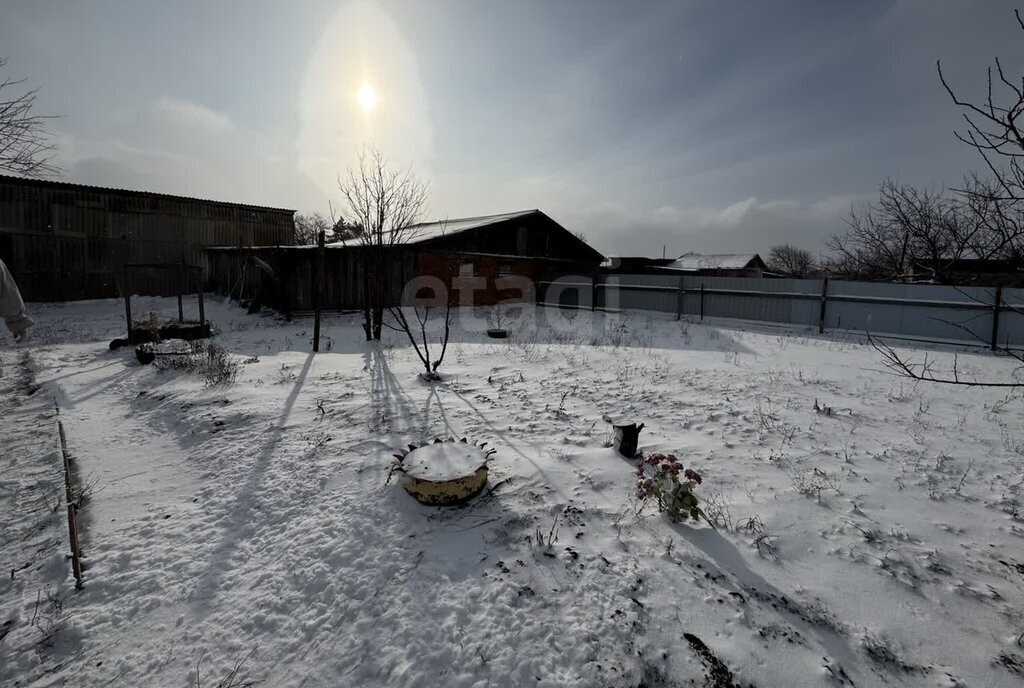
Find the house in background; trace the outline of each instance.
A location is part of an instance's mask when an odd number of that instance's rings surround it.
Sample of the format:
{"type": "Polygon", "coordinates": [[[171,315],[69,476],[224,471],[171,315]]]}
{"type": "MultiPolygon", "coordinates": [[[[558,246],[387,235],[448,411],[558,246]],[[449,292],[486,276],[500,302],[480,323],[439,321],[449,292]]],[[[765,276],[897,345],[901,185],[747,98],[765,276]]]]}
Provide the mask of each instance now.
{"type": "MultiPolygon", "coordinates": [[[[149,192],[106,188],[46,180],[0,176],[0,255],[13,274],[26,301],[56,301],[113,297],[119,294],[118,283],[125,263],[185,263],[202,266],[204,262],[203,247],[215,245],[292,244],[294,240],[293,210],[207,200],[149,192]]],[[[179,283],[173,271],[154,271],[132,282],[134,292],[169,296],[175,294],[179,283]]]]}
{"type": "Polygon", "coordinates": [[[707,254],[687,253],[672,261],[660,268],[659,272],[683,273],[692,275],[728,277],[752,277],[757,278],[764,277],[768,271],[764,262],[758,254],[707,254]]]}
{"type": "MultiPolygon", "coordinates": [[[[391,294],[400,295],[407,281],[414,276],[437,277],[449,290],[455,280],[476,280],[471,299],[472,305],[490,305],[506,299],[531,297],[517,288],[500,288],[501,277],[519,277],[532,286],[570,275],[594,276],[604,256],[540,210],[533,210],[422,223],[404,229],[404,242],[389,249],[387,275],[369,275],[372,280],[387,280],[391,294]]],[[[270,247],[225,247],[207,248],[210,278],[218,292],[253,299],[286,313],[313,308],[315,246],[270,247]]],[[[367,249],[356,243],[328,245],[324,250],[323,308],[333,310],[357,310],[363,302],[367,249]]]]}
{"type": "Polygon", "coordinates": [[[758,254],[706,254],[688,253],[676,258],[620,257],[611,257],[600,266],[601,274],[629,275],[656,275],[677,274],[738,277],[764,277],[770,275],[765,264],[758,254]]]}
{"type": "Polygon", "coordinates": [[[964,286],[990,286],[1017,287],[1024,285],[1024,261],[1011,259],[992,259],[960,258],[940,261],[941,274],[937,276],[935,267],[924,260],[911,260],[901,281],[924,284],[950,284],[964,286]]]}
{"type": "Polygon", "coordinates": [[[674,259],[670,258],[652,258],[633,256],[614,256],[608,258],[601,266],[601,273],[606,274],[660,274],[660,268],[672,263],[674,259]]]}

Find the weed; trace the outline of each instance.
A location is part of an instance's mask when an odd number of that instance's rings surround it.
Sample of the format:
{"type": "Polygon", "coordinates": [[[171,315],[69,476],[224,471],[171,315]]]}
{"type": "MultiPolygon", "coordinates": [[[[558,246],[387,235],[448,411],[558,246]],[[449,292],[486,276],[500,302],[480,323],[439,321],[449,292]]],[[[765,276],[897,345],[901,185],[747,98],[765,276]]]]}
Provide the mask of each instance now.
{"type": "Polygon", "coordinates": [[[1001,424],[1000,427],[1000,434],[1003,446],[1010,453],[1020,456],[1024,456],[1024,442],[1011,433],[1007,427],[1001,424]]]}
{"type": "Polygon", "coordinates": [[[577,390],[578,386],[573,386],[572,388],[567,390],[562,393],[559,405],[555,412],[556,416],[563,417],[567,415],[565,408],[565,404],[567,397],[574,394],[577,390]]]}
{"type": "Polygon", "coordinates": [[[277,375],[276,384],[287,384],[295,382],[297,379],[297,375],[292,371],[292,366],[282,363],[277,375]]]}
{"type": "MultiPolygon", "coordinates": [[[[253,648],[249,653],[236,662],[231,670],[227,675],[214,685],[214,688],[250,688],[258,684],[257,680],[244,679],[238,675],[245,663],[255,652],[257,648],[253,648]]],[[[195,688],[202,688],[201,673],[200,665],[206,654],[205,649],[197,660],[195,676],[195,688]]]]}
{"type": "Polygon", "coordinates": [[[724,529],[730,532],[734,531],[734,524],[731,507],[731,502],[722,492],[706,491],[703,497],[703,511],[708,521],[716,526],[724,529]]]}
{"type": "Polygon", "coordinates": [[[539,548],[550,550],[558,539],[558,533],[560,522],[560,515],[556,514],[551,527],[546,536],[541,528],[537,527],[533,536],[527,535],[527,540],[531,545],[535,544],[539,548]]]}
{"type": "Polygon", "coordinates": [[[821,493],[827,491],[840,492],[836,478],[831,474],[816,467],[808,471],[801,471],[791,474],[792,483],[799,493],[809,497],[814,497],[818,503],[821,503],[821,493]]]}
{"type": "Polygon", "coordinates": [[[209,387],[230,384],[235,381],[240,365],[226,350],[213,342],[199,341],[193,341],[186,352],[177,355],[157,356],[154,365],[161,370],[181,370],[201,376],[209,387]]]}

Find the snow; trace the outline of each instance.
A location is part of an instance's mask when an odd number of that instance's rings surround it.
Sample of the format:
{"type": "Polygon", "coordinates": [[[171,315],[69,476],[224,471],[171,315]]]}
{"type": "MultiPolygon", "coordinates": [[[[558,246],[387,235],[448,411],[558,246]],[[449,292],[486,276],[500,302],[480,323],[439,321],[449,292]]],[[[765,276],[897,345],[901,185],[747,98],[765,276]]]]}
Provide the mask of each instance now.
{"type": "Polygon", "coordinates": [[[411,225],[403,230],[408,238],[407,243],[417,243],[474,229],[538,213],[537,209],[509,213],[463,218],[449,219],[411,225]]]}
{"type": "Polygon", "coordinates": [[[407,476],[428,481],[446,481],[473,475],[481,467],[486,464],[485,452],[478,447],[463,442],[439,442],[416,448],[407,455],[402,462],[402,467],[407,476]]]}
{"type": "MultiPolygon", "coordinates": [[[[124,332],[118,301],[29,305],[37,325],[27,343],[0,347],[0,565],[0,685],[195,686],[216,685],[240,662],[239,678],[271,686],[713,686],[708,676],[729,674],[742,686],[1017,686],[1024,671],[1024,419],[1021,392],[908,383],[885,372],[875,351],[859,339],[725,322],[677,322],[652,313],[605,314],[525,308],[508,341],[488,339],[485,319],[462,314],[443,365],[444,382],[424,383],[414,351],[394,333],[378,345],[367,345],[355,315],[327,318],[322,354],[309,354],[312,323],[257,316],[211,298],[206,311],[220,331],[215,339],[242,365],[235,384],[210,387],[194,373],[139,365],[130,348],[109,352],[107,343],[124,332]],[[423,507],[388,477],[395,452],[439,436],[465,437],[497,449],[490,467],[491,491],[459,508],[423,507]],[[717,527],[673,523],[634,501],[634,465],[614,452],[605,413],[644,423],[641,451],[671,453],[704,476],[696,495],[717,527]],[[73,591],[62,506],[50,496],[61,481],[54,423],[59,411],[81,483],[93,488],[80,513],[86,586],[73,591]]],[[[914,357],[981,379],[1013,379],[1016,362],[978,350],[897,348],[914,357]]],[[[139,312],[176,312],[175,301],[139,298],[139,312]]]]}
{"type": "Polygon", "coordinates": [[[742,269],[747,267],[758,258],[758,254],[708,254],[686,253],[663,268],[685,271],[695,271],[705,269],[742,269]]]}

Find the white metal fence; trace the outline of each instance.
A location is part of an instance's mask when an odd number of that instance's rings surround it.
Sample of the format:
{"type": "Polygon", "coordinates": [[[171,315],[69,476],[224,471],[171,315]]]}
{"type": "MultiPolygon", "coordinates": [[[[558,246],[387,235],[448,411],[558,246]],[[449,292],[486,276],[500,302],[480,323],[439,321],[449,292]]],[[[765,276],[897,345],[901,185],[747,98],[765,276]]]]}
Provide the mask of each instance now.
{"type": "Polygon", "coordinates": [[[648,310],[702,318],[728,318],[813,327],[822,332],[833,330],[857,331],[921,341],[950,342],[1024,349],[1024,289],[876,283],[821,279],[779,279],[651,275],[601,275],[595,278],[587,276],[571,276],[537,285],[538,302],[546,305],[604,310],[648,310]]]}

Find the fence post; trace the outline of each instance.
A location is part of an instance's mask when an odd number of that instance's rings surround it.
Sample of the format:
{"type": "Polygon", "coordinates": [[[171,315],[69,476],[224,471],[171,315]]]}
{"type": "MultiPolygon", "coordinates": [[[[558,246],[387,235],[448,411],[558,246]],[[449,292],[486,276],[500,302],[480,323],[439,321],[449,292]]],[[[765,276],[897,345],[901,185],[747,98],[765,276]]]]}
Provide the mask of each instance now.
{"type": "Polygon", "coordinates": [[[676,319],[677,321],[681,320],[682,310],[683,312],[684,296],[684,278],[680,277],[678,281],[677,303],[676,314],[676,319]]]}
{"type": "Polygon", "coordinates": [[[705,284],[701,283],[700,290],[700,320],[702,321],[704,318],[705,302],[705,298],[704,285],[705,284]]]}
{"type": "Polygon", "coordinates": [[[195,273],[198,277],[198,300],[199,320],[202,333],[204,337],[209,335],[207,331],[205,313],[205,302],[204,295],[203,272],[200,270],[196,270],[195,273]]]}
{"type": "MultiPolygon", "coordinates": [[[[292,281],[294,270],[294,266],[290,256],[290,252],[286,252],[281,253],[282,278],[284,297],[284,309],[286,322],[292,322],[292,281]]],[[[368,290],[364,290],[364,299],[369,297],[366,296],[368,290]]]]}
{"type": "Polygon", "coordinates": [[[66,437],[62,422],[58,419],[58,428],[62,457],[65,487],[65,498],[67,510],[67,516],[73,575],[76,581],[76,589],[82,589],[83,583],[82,579],[81,550],[77,526],[77,502],[74,497],[74,493],[71,476],[70,459],[68,454],[66,437]]]}
{"type": "Polygon", "coordinates": [[[319,352],[321,321],[322,293],[324,274],[324,251],[325,233],[322,229],[318,234],[317,243],[317,251],[315,268],[313,272],[313,279],[314,321],[313,344],[313,353],[319,352]]]}
{"type": "Polygon", "coordinates": [[[183,282],[183,273],[184,255],[182,255],[178,266],[176,278],[176,288],[178,312],[178,323],[184,323],[183,310],[182,292],[183,282]]]}
{"type": "Polygon", "coordinates": [[[122,278],[122,289],[124,293],[125,313],[127,329],[127,337],[129,344],[134,344],[133,327],[130,299],[131,282],[127,271],[124,271],[122,278]]]}
{"type": "Polygon", "coordinates": [[[599,275],[595,272],[592,276],[591,305],[591,310],[592,312],[596,311],[597,304],[598,284],[599,275]]]}
{"type": "Polygon", "coordinates": [[[994,351],[997,349],[997,341],[998,335],[999,317],[1001,308],[1002,292],[1002,285],[996,285],[995,296],[993,307],[993,319],[990,349],[994,351]]]}
{"type": "Polygon", "coordinates": [[[824,326],[826,314],[828,288],[829,278],[825,276],[822,281],[821,295],[819,317],[819,334],[824,334],[824,326]]]}

